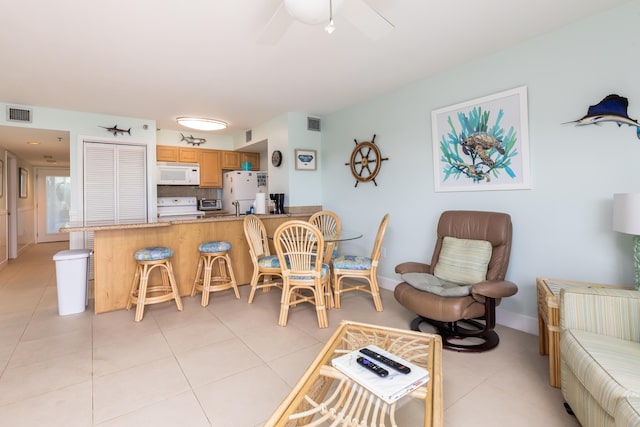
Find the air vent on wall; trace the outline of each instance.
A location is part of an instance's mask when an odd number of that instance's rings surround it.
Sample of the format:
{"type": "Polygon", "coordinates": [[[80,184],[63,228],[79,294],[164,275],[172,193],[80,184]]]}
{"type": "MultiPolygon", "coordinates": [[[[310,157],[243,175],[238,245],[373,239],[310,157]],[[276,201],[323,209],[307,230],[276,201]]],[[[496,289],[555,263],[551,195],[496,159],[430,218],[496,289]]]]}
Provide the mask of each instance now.
{"type": "Polygon", "coordinates": [[[318,118],[311,117],[307,117],[308,126],[308,130],[320,132],[320,119],[318,118]]]}
{"type": "Polygon", "coordinates": [[[245,134],[245,142],[250,142],[252,139],[252,132],[251,130],[247,130],[245,134]]]}
{"type": "Polygon", "coordinates": [[[7,106],[6,115],[6,119],[7,121],[32,123],[32,110],[18,107],[7,106]]]}

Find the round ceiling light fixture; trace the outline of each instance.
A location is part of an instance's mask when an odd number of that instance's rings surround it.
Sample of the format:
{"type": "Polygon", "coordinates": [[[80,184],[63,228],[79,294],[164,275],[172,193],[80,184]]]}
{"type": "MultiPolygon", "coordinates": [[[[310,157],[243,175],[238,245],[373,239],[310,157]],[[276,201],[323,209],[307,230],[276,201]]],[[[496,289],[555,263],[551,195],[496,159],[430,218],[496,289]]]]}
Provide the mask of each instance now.
{"type": "Polygon", "coordinates": [[[298,20],[306,24],[315,25],[329,21],[334,16],[335,16],[341,7],[344,0],[284,0],[285,7],[289,14],[298,20]]]}
{"type": "Polygon", "coordinates": [[[186,117],[177,117],[177,122],[181,125],[193,129],[205,131],[212,131],[225,129],[228,123],[218,120],[204,118],[186,117]]]}

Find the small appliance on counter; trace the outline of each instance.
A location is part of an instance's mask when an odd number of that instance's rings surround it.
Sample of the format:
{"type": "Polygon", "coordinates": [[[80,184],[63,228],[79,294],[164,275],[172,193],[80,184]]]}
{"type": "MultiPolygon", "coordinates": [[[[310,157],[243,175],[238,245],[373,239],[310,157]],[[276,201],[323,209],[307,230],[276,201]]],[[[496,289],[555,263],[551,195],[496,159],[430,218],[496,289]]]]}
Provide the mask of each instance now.
{"type": "Polygon", "coordinates": [[[161,221],[167,221],[179,219],[196,219],[203,216],[203,212],[198,209],[198,202],[196,197],[157,197],[157,209],[158,219],[161,221]]]}
{"type": "Polygon", "coordinates": [[[272,213],[275,214],[285,214],[284,206],[284,202],[285,194],[283,193],[270,193],[269,196],[272,201],[273,201],[274,205],[274,209],[272,213]]]}
{"type": "Polygon", "coordinates": [[[209,199],[203,198],[198,200],[198,210],[203,211],[217,211],[222,210],[222,200],[220,199],[209,199]]]}

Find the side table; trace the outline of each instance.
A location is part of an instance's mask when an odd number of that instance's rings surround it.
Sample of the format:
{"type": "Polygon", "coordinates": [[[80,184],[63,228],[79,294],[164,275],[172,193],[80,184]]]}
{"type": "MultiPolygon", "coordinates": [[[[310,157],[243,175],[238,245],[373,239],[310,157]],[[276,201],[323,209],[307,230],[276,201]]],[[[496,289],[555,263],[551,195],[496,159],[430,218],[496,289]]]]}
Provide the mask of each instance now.
{"type": "Polygon", "coordinates": [[[628,289],[635,289],[632,287],[608,284],[603,284],[556,279],[543,278],[537,277],[536,282],[539,335],[539,351],[541,355],[549,355],[550,384],[554,387],[560,387],[560,315],[559,302],[560,304],[560,291],[565,288],[582,287],[598,287],[628,289]]]}

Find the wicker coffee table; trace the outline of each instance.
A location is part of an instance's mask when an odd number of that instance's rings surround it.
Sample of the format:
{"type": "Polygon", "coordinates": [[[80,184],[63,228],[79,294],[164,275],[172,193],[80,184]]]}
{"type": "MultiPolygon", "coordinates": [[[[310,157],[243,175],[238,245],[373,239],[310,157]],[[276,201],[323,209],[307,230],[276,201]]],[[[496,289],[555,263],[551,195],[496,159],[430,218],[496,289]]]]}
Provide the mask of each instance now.
{"type": "MultiPolygon", "coordinates": [[[[442,365],[442,339],[437,335],[347,321],[343,321],[292,390],[264,426],[284,426],[331,425],[340,426],[363,425],[390,426],[402,425],[397,420],[403,418],[403,411],[413,411],[410,416],[415,421],[415,412],[423,412],[423,426],[443,426],[442,365]],[[431,379],[424,385],[392,404],[388,404],[371,393],[331,366],[332,359],[369,344],[374,344],[428,370],[431,379]]],[[[420,425],[414,421],[406,426],[420,425]]]]}

